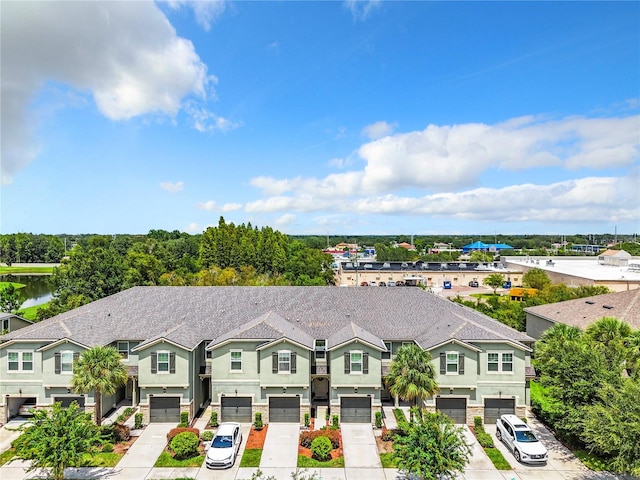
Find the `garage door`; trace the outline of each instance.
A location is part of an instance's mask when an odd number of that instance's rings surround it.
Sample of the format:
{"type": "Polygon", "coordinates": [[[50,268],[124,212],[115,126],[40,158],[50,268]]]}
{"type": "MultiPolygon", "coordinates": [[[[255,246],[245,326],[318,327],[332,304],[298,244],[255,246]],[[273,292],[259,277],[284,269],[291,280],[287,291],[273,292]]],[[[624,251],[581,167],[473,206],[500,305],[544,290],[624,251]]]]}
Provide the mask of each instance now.
{"type": "Polygon", "coordinates": [[[450,417],[456,424],[466,424],[466,398],[436,398],[436,409],[450,417]]]}
{"type": "Polygon", "coordinates": [[[272,397],[269,401],[269,422],[291,422],[300,423],[300,401],[299,397],[272,397]]]}
{"type": "Polygon", "coordinates": [[[221,416],[223,422],[231,422],[250,423],[253,421],[252,416],[252,401],[251,397],[222,397],[221,407],[221,416]]]}
{"type": "Polygon", "coordinates": [[[484,424],[494,424],[501,415],[508,414],[515,414],[515,399],[485,399],[484,404],[484,424]]]}
{"type": "Polygon", "coordinates": [[[341,423],[371,423],[371,397],[347,397],[345,398],[341,398],[341,402],[340,419],[341,423]]]}
{"type": "Polygon", "coordinates": [[[150,398],[150,422],[161,423],[180,423],[180,397],[157,397],[155,396],[150,398]]]}
{"type": "Polygon", "coordinates": [[[81,396],[67,396],[63,397],[54,397],[54,403],[60,401],[62,408],[68,408],[72,402],[77,402],[80,408],[84,410],[85,404],[85,397],[81,396]]]}

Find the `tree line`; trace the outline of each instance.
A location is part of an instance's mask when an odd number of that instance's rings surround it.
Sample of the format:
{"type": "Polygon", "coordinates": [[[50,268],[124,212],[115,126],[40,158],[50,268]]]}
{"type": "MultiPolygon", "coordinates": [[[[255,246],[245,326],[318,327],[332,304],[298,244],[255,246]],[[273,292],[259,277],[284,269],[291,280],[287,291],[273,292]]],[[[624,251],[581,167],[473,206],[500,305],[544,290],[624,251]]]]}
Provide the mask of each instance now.
{"type": "Polygon", "coordinates": [[[545,332],[535,346],[533,363],[539,376],[541,388],[532,389],[532,408],[538,417],[552,428],[564,442],[578,448],[583,448],[605,460],[607,469],[629,475],[640,475],[640,330],[633,330],[629,325],[611,317],[604,317],[583,331],[563,324],[558,324],[545,332]]]}
{"type": "Polygon", "coordinates": [[[84,239],[72,248],[51,277],[55,288],[54,297],[47,307],[39,308],[37,318],[41,320],[135,286],[282,285],[332,285],[334,281],[331,256],[309,247],[298,241],[292,241],[285,235],[268,227],[258,229],[250,224],[237,226],[221,217],[217,226],[208,228],[202,235],[195,236],[182,233],[153,230],[146,236],[119,235],[115,236],[97,235],[84,239]]]}

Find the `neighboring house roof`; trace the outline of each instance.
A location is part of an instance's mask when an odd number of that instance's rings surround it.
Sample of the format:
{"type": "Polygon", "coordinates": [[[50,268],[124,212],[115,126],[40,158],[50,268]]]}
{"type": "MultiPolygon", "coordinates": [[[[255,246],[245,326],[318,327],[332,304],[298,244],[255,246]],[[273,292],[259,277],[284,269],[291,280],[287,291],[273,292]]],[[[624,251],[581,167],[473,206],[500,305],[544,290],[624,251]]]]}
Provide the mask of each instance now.
{"type": "Polygon", "coordinates": [[[530,315],[534,315],[552,322],[565,324],[584,329],[601,318],[606,317],[613,317],[628,324],[635,329],[640,329],[640,289],[606,294],[525,308],[525,312],[530,315]]]}
{"type": "Polygon", "coordinates": [[[608,256],[613,257],[630,259],[633,256],[627,252],[623,250],[606,250],[606,251],[599,253],[599,257],[603,257],[608,256]]]}
{"type": "Polygon", "coordinates": [[[534,339],[480,313],[417,288],[263,287],[134,287],[0,337],[0,341],[37,339],[54,341],[67,338],[86,346],[105,345],[123,339],[141,339],[138,349],[160,340],[167,340],[190,351],[206,340],[214,340],[210,346],[231,338],[257,338],[271,341],[282,336],[312,348],[314,339],[327,339],[328,347],[344,341],[344,335],[351,335],[384,350],[382,340],[403,339],[416,339],[423,348],[427,349],[450,338],[466,342],[488,340],[509,341],[526,347],[534,339]]]}

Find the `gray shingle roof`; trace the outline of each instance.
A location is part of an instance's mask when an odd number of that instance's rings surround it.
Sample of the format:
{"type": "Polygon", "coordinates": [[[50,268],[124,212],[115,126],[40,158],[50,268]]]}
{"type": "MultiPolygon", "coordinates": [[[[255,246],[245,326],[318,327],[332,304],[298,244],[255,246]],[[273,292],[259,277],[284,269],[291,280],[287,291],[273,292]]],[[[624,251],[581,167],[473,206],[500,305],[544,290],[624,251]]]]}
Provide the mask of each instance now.
{"type": "Polygon", "coordinates": [[[236,329],[254,335],[246,329],[253,322],[268,340],[279,332],[298,336],[296,341],[306,345],[310,339],[328,339],[341,330],[357,327],[373,343],[373,338],[386,340],[417,339],[424,349],[453,337],[465,341],[496,339],[528,343],[534,339],[477,312],[416,288],[267,287],[135,287],[3,336],[0,340],[21,339],[56,340],[67,337],[86,345],[104,345],[119,340],[149,341],[164,338],[191,350],[204,340],[219,339],[236,329]],[[281,318],[270,322],[260,317],[271,318],[281,318]]]}
{"type": "Polygon", "coordinates": [[[602,317],[613,317],[628,324],[635,329],[640,329],[640,289],[606,294],[525,308],[525,312],[554,322],[562,323],[584,329],[602,317]]]}

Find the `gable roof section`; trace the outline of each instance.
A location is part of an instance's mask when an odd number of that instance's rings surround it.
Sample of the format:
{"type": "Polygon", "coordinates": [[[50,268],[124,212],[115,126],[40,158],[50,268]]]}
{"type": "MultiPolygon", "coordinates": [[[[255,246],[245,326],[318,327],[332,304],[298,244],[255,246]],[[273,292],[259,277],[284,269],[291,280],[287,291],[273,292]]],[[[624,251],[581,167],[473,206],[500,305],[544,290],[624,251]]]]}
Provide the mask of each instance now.
{"type": "Polygon", "coordinates": [[[385,352],[387,349],[382,339],[379,338],[368,331],[352,322],[351,322],[327,338],[327,350],[333,350],[343,345],[357,340],[361,342],[369,345],[374,348],[385,352]]]}
{"type": "MultiPolygon", "coordinates": [[[[273,311],[269,311],[253,320],[239,327],[229,331],[214,339],[207,347],[207,349],[212,349],[232,341],[241,339],[252,340],[267,340],[269,345],[273,340],[287,339],[304,347],[310,350],[314,347],[314,338],[298,326],[287,320],[273,311]]],[[[261,346],[263,349],[266,345],[261,346]]]]}
{"type": "Polygon", "coordinates": [[[67,337],[85,346],[106,345],[118,340],[140,339],[139,348],[162,338],[191,351],[204,341],[214,339],[213,346],[238,334],[240,338],[256,337],[269,341],[285,337],[309,348],[313,348],[313,339],[332,339],[333,346],[345,341],[347,333],[384,350],[382,340],[416,340],[425,350],[452,337],[464,342],[480,340],[510,341],[525,344],[534,339],[478,312],[417,288],[270,287],[135,287],[2,336],[0,341],[21,340],[56,341],[67,337]]]}
{"type": "Polygon", "coordinates": [[[525,312],[529,315],[533,315],[555,323],[562,323],[584,329],[601,318],[606,317],[614,317],[628,324],[635,329],[640,329],[640,289],[599,295],[549,304],[525,308],[525,312]]]}

